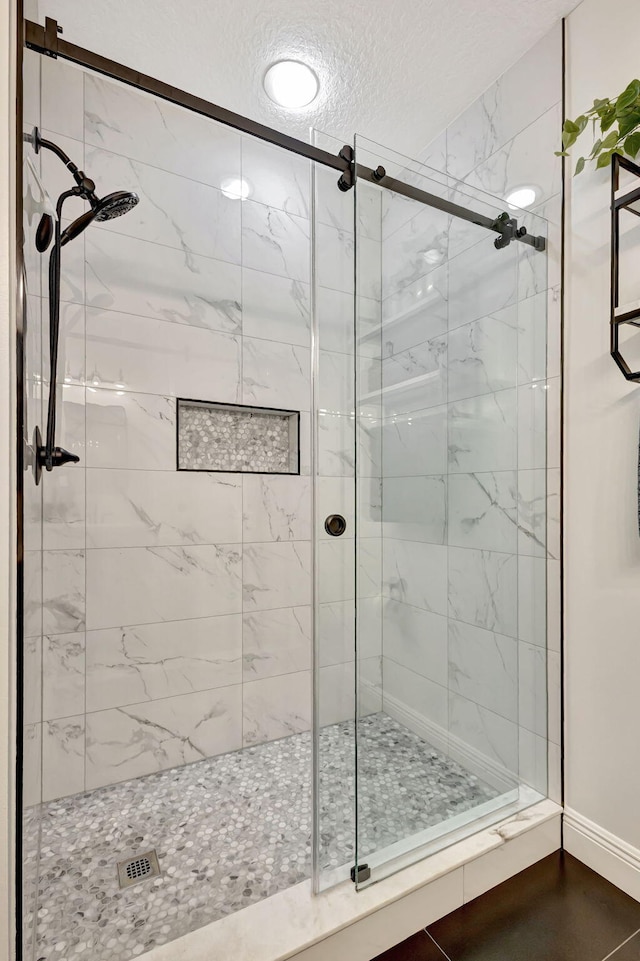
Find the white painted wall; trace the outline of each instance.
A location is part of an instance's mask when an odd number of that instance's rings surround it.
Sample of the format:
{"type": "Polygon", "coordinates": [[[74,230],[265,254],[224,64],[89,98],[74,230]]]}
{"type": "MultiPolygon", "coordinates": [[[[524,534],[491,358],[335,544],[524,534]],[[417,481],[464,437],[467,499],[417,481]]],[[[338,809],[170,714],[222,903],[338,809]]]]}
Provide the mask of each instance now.
{"type": "Polygon", "coordinates": [[[15,62],[14,4],[1,4],[0,9],[0,161],[0,448],[4,455],[0,460],[0,957],[13,958],[13,918],[11,828],[12,820],[13,745],[15,741],[12,720],[12,655],[14,644],[15,613],[14,584],[15,532],[14,527],[15,505],[13,482],[15,467],[14,451],[15,395],[13,376],[15,351],[14,340],[15,319],[14,256],[11,243],[15,234],[14,170],[15,62]]]}
{"type": "MultiPolygon", "coordinates": [[[[610,256],[609,173],[588,171],[568,183],[566,267],[565,495],[566,759],[567,847],[582,855],[587,849],[583,830],[571,818],[572,810],[613,836],[612,848],[622,839],[625,858],[632,867],[640,850],[640,769],[639,758],[640,716],[640,542],[637,519],[637,454],[640,417],[640,385],[627,384],[609,356],[609,272],[610,256]]],[[[573,119],[598,97],[614,96],[640,73],[637,40],[640,29],[640,6],[636,0],[585,0],[567,19],[567,114],[573,119]]],[[[640,873],[625,885],[640,897],[640,873]]],[[[605,871],[601,858],[594,866],[605,871]]]]}

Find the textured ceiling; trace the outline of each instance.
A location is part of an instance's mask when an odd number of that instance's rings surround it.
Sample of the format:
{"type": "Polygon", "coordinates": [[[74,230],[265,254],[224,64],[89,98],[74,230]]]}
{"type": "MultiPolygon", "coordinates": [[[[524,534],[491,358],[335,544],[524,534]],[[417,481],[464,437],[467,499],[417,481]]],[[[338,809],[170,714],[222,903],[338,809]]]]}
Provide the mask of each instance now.
{"type": "Polygon", "coordinates": [[[99,4],[78,0],[38,0],[39,20],[52,15],[64,26],[65,38],[255,119],[306,140],[310,125],[347,140],[356,132],[410,155],[418,152],[559,19],[577,5],[577,0],[339,0],[148,0],[103,0],[99,4]],[[268,100],[261,85],[264,71],[273,62],[284,57],[309,62],[321,79],[321,93],[313,104],[297,112],[283,112],[268,100]]]}

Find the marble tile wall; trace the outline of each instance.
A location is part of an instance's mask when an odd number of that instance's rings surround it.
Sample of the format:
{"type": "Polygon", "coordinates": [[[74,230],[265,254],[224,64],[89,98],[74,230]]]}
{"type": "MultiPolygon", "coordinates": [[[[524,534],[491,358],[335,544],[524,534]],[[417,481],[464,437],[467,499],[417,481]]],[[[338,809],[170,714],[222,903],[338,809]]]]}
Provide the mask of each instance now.
{"type": "Polygon", "coordinates": [[[537,195],[534,211],[518,215],[531,232],[549,232],[548,258],[516,244],[498,253],[481,229],[393,195],[383,195],[382,290],[382,396],[383,666],[385,709],[408,708],[450,737],[452,746],[461,742],[546,793],[547,737],[550,757],[557,759],[559,679],[559,397],[559,278],[560,166],[553,154],[561,123],[561,36],[559,25],[461,115],[418,159],[436,170],[414,167],[404,173],[431,193],[447,188],[452,199],[481,210],[492,208],[484,192],[502,197],[521,185],[534,185],[537,195]]]}
{"type": "MultiPolygon", "coordinates": [[[[310,175],[309,162],[60,62],[42,59],[42,129],[85,167],[102,192],[128,188],[140,194],[140,204],[123,218],[92,227],[64,250],[58,443],[80,455],[80,464],[46,476],[44,487],[43,639],[38,651],[43,666],[44,799],[71,794],[309,729],[311,720],[312,573],[310,284],[311,280],[310,175]],[[177,396],[300,411],[301,471],[299,477],[175,472],[177,396]],[[243,202],[219,189],[227,178],[244,178],[251,193],[243,202]]],[[[320,345],[319,500],[323,510],[353,517],[354,427],[352,385],[353,201],[320,172],[316,243],[320,345]]],[[[353,524],[350,541],[321,540],[321,723],[333,723],[353,716],[354,647],[336,632],[353,610],[353,524]]],[[[360,591],[373,623],[380,598],[380,549],[365,552],[360,591]]],[[[374,253],[362,310],[365,324],[379,324],[379,279],[374,253]]],[[[374,191],[370,211],[362,214],[369,249],[379,251],[380,214],[374,191]]],[[[43,178],[53,194],[66,184],[64,168],[43,155],[43,178]]],[[[380,662],[379,643],[372,642],[372,676],[380,662]]]]}

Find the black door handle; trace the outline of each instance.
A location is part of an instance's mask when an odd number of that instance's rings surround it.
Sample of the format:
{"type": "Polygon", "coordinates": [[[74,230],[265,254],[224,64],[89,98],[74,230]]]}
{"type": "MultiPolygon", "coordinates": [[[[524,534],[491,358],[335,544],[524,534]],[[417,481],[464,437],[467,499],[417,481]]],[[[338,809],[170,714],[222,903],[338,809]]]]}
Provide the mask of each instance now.
{"type": "Polygon", "coordinates": [[[345,532],[347,524],[345,518],[339,514],[330,514],[325,520],[324,526],[327,533],[332,536],[340,536],[345,532]]]}

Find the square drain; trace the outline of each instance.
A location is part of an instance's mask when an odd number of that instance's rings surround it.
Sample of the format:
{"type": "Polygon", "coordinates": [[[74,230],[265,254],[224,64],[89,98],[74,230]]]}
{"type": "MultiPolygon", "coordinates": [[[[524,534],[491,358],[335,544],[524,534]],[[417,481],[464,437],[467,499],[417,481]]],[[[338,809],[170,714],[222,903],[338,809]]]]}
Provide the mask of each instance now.
{"type": "Polygon", "coordinates": [[[160,870],[156,851],[155,849],[122,861],[117,864],[118,877],[120,888],[125,888],[131,886],[147,879],[160,876],[160,870]]]}

